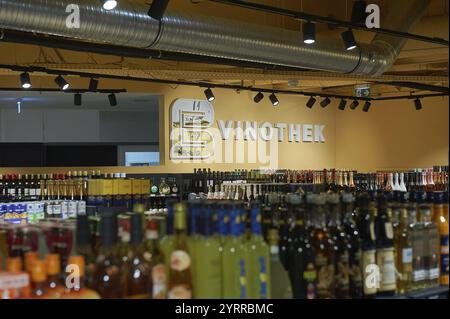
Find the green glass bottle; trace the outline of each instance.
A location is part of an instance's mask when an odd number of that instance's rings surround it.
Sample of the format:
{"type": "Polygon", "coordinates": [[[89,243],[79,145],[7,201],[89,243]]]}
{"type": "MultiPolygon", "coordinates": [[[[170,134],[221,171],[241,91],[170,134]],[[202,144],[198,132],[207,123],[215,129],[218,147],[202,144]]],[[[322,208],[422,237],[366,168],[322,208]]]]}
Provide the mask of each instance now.
{"type": "MultiPolygon", "coordinates": [[[[168,204],[168,210],[166,222],[166,234],[161,234],[161,238],[159,246],[163,254],[166,258],[165,259],[166,269],[168,270],[170,267],[170,257],[172,252],[174,248],[174,212],[175,202],[173,202],[168,204]]],[[[170,272],[168,271],[166,272],[167,278],[168,283],[170,279],[170,272]]]]}
{"type": "Polygon", "coordinates": [[[279,235],[277,229],[268,229],[268,237],[270,248],[270,275],[271,293],[271,297],[275,299],[293,299],[293,294],[291,282],[288,273],[285,269],[281,263],[279,256],[279,235]]]}
{"type": "Polygon", "coordinates": [[[237,203],[232,203],[230,207],[229,231],[230,235],[224,244],[223,248],[222,269],[227,270],[222,273],[223,291],[223,298],[228,299],[244,299],[248,297],[247,288],[247,276],[246,276],[248,264],[247,259],[246,249],[241,239],[241,222],[240,218],[239,207],[237,203]]]}
{"type": "Polygon", "coordinates": [[[181,203],[175,204],[174,213],[174,227],[175,231],[174,238],[173,250],[170,256],[170,265],[169,288],[168,295],[169,299],[191,299],[193,290],[192,271],[192,256],[188,248],[187,242],[186,221],[186,206],[181,203]]]}
{"type": "Polygon", "coordinates": [[[194,298],[199,299],[220,299],[222,296],[222,273],[221,246],[217,236],[213,236],[212,203],[201,204],[200,214],[198,219],[199,223],[198,228],[200,235],[195,247],[196,249],[194,257],[195,261],[195,267],[194,298]]]}
{"type": "Polygon", "coordinates": [[[251,239],[246,243],[248,256],[248,270],[247,274],[248,290],[248,297],[251,299],[271,299],[270,275],[270,255],[269,248],[264,239],[262,233],[260,208],[258,202],[254,201],[251,204],[250,214],[251,224],[251,239]]]}

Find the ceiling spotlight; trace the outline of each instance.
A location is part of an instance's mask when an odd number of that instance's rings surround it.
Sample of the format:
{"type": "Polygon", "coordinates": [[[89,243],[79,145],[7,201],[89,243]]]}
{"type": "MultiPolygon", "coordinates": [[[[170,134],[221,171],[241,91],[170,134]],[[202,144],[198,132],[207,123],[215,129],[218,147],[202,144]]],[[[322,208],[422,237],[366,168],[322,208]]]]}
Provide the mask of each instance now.
{"type": "Polygon", "coordinates": [[[31,82],[29,73],[25,72],[21,74],[20,75],[20,79],[22,88],[27,89],[31,88],[31,82]]]}
{"type": "Polygon", "coordinates": [[[371,105],[370,101],[366,101],[363,107],[363,111],[366,112],[368,112],[370,109],[371,105]]]}
{"type": "Polygon", "coordinates": [[[307,102],[306,105],[308,108],[312,108],[316,102],[317,101],[316,98],[315,98],[311,96],[307,102]]]}
{"type": "Polygon", "coordinates": [[[211,89],[212,88],[207,88],[204,92],[205,95],[208,101],[211,102],[215,100],[215,97],[211,89]]]}
{"type": "Polygon", "coordinates": [[[330,98],[326,97],[323,101],[320,102],[321,107],[324,108],[328,106],[331,102],[330,98]]]}
{"type": "Polygon", "coordinates": [[[55,83],[59,86],[61,90],[67,90],[69,87],[70,86],[68,82],[60,75],[59,76],[55,78],[55,83]]]}
{"type": "Polygon", "coordinates": [[[74,96],[74,105],[79,106],[83,105],[82,104],[82,95],[80,93],[76,93],[74,96]]]}
{"type": "Polygon", "coordinates": [[[315,24],[310,22],[308,22],[303,25],[303,42],[306,44],[314,44],[316,39],[316,35],[315,24]]]}
{"type": "Polygon", "coordinates": [[[118,3],[116,0],[100,0],[102,4],[103,9],[107,10],[111,10],[115,9],[118,3]]]}
{"type": "Polygon", "coordinates": [[[93,79],[90,79],[89,86],[89,90],[90,92],[94,92],[97,91],[99,81],[95,79],[91,78],[93,79]]]}
{"type": "Polygon", "coordinates": [[[420,99],[418,98],[414,100],[415,108],[418,111],[422,109],[422,103],[420,99]]]}
{"type": "Polygon", "coordinates": [[[342,39],[344,43],[345,49],[348,51],[355,49],[357,46],[357,44],[352,30],[348,29],[350,30],[344,31],[341,35],[342,39]]]}
{"type": "Polygon", "coordinates": [[[116,96],[113,92],[113,94],[108,95],[109,102],[111,107],[115,106],[117,105],[117,101],[116,96]]]}
{"type": "Polygon", "coordinates": [[[279,101],[275,94],[273,92],[269,97],[270,100],[273,106],[277,106],[279,105],[279,101]]]}
{"type": "Polygon", "coordinates": [[[341,99],[340,103],[339,104],[338,109],[343,111],[344,110],[345,110],[347,103],[348,102],[344,99],[341,99]]]}
{"type": "Polygon", "coordinates": [[[351,110],[355,110],[359,105],[359,104],[358,100],[355,100],[351,103],[350,108],[351,110]]]}
{"type": "Polygon", "coordinates": [[[259,92],[254,98],[254,102],[257,103],[258,103],[264,98],[264,94],[261,92],[259,92]]]}
{"type": "Polygon", "coordinates": [[[351,22],[355,24],[364,25],[366,21],[367,15],[366,10],[367,6],[367,2],[365,1],[360,1],[358,0],[353,3],[352,11],[351,22]]]}
{"type": "Polygon", "coordinates": [[[148,15],[152,18],[156,20],[161,20],[167,8],[169,1],[170,0],[153,0],[153,1],[150,8],[148,12],[148,15]]]}

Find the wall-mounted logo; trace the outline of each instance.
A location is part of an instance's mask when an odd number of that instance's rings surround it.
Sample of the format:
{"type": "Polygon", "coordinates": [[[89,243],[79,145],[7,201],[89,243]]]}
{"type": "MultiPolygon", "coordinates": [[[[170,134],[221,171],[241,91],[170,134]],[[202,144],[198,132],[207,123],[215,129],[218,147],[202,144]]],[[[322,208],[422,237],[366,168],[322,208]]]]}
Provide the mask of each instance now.
{"type": "Polygon", "coordinates": [[[208,130],[214,123],[214,109],[211,103],[205,100],[176,99],[171,108],[171,137],[170,135],[171,144],[170,153],[171,159],[196,159],[198,160],[207,159],[214,155],[214,140],[211,134],[208,130]]]}

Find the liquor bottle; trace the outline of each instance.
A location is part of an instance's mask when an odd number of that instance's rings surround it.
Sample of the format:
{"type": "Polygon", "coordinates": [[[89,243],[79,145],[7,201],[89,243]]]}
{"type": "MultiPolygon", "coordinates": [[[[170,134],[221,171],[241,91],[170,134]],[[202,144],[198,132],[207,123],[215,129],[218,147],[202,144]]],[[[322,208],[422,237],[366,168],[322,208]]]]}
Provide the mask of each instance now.
{"type": "Polygon", "coordinates": [[[315,267],[318,273],[317,288],[317,299],[331,299],[335,298],[335,257],[334,244],[326,229],[326,217],[325,212],[326,194],[321,194],[316,196],[315,195],[313,215],[314,213],[314,229],[312,235],[312,241],[315,258],[315,267]]]}
{"type": "Polygon", "coordinates": [[[48,297],[47,292],[47,283],[46,285],[47,277],[47,271],[45,261],[41,260],[37,260],[32,264],[31,271],[31,284],[32,288],[31,293],[31,299],[43,299],[48,297]]]}
{"type": "Polygon", "coordinates": [[[279,237],[277,229],[269,229],[268,236],[270,248],[270,271],[271,293],[271,297],[274,299],[293,299],[293,294],[291,282],[288,273],[281,263],[279,257],[279,248],[278,243],[279,237]]]}
{"type": "Polygon", "coordinates": [[[166,182],[165,178],[161,178],[161,180],[160,184],[158,188],[160,194],[163,195],[169,195],[171,191],[171,189],[169,185],[166,182]]]}
{"type": "Polygon", "coordinates": [[[145,299],[150,298],[152,290],[151,271],[152,271],[150,263],[144,258],[143,231],[143,215],[139,213],[132,213],[130,219],[130,247],[128,260],[123,265],[123,297],[129,299],[145,299]]]}
{"type": "Polygon", "coordinates": [[[149,259],[151,263],[152,269],[152,281],[153,285],[152,296],[153,299],[165,299],[167,292],[167,268],[164,254],[160,248],[159,243],[159,226],[156,218],[151,218],[147,221],[146,234],[146,249],[149,255],[149,259]]]}
{"type": "Polygon", "coordinates": [[[213,236],[212,203],[200,204],[203,206],[198,219],[200,226],[199,232],[200,234],[193,257],[197,259],[195,264],[196,270],[194,289],[194,295],[196,299],[220,299],[222,295],[222,261],[221,246],[217,236],[213,236]]]}
{"type": "Polygon", "coordinates": [[[169,299],[191,299],[193,290],[192,273],[192,258],[187,246],[186,221],[186,205],[179,203],[174,206],[174,226],[175,232],[174,239],[173,250],[170,256],[170,265],[169,288],[168,295],[169,299]]]}
{"type": "Polygon", "coordinates": [[[433,221],[438,227],[440,239],[440,258],[439,262],[440,268],[440,281],[439,279],[441,285],[449,285],[449,224],[445,214],[444,207],[444,192],[435,192],[433,200],[434,204],[434,212],[433,221]]]}
{"type": "MultiPolygon", "coordinates": [[[[293,232],[293,237],[294,239],[289,251],[290,261],[288,269],[292,286],[294,298],[297,299],[315,299],[317,295],[317,273],[315,265],[315,257],[309,234],[307,230],[310,227],[311,219],[306,216],[307,211],[309,215],[310,210],[305,211],[305,210],[301,205],[301,198],[298,196],[290,198],[291,203],[294,207],[295,217],[295,224],[293,232]]],[[[311,205],[314,200],[316,195],[308,195],[307,198],[308,204],[311,205]]]]}
{"type": "Polygon", "coordinates": [[[78,215],[76,223],[76,242],[75,251],[78,256],[83,256],[84,260],[85,268],[86,268],[85,273],[86,284],[88,287],[92,287],[93,281],[93,276],[95,265],[95,257],[92,248],[92,240],[89,219],[87,215],[78,215]]]}
{"type": "Polygon", "coordinates": [[[342,218],[343,229],[346,236],[349,247],[349,294],[352,299],[361,299],[363,295],[362,268],[362,246],[360,234],[354,218],[354,196],[350,193],[342,193],[342,218]]]}
{"type": "Polygon", "coordinates": [[[363,298],[371,299],[376,297],[377,289],[379,282],[378,270],[376,266],[376,253],[375,242],[376,238],[374,221],[377,213],[375,205],[370,200],[370,195],[367,193],[361,193],[358,198],[358,212],[359,218],[358,223],[358,227],[361,237],[362,247],[362,263],[363,285],[363,298]]]}
{"type": "Polygon", "coordinates": [[[60,256],[57,254],[48,254],[45,259],[46,264],[47,268],[47,285],[46,289],[47,293],[47,298],[60,298],[64,292],[64,288],[61,283],[60,279],[61,269],[61,265],[60,256]]]}
{"type": "Polygon", "coordinates": [[[340,199],[338,194],[327,194],[327,202],[329,218],[327,228],[334,244],[334,248],[335,262],[334,266],[335,270],[335,297],[338,299],[350,299],[350,294],[349,290],[350,286],[349,251],[349,244],[345,233],[341,226],[340,211],[340,205],[339,207],[340,199]]]}
{"type": "Polygon", "coordinates": [[[247,277],[248,289],[248,297],[251,299],[270,299],[270,294],[271,290],[270,285],[270,257],[269,248],[262,236],[261,221],[261,214],[258,202],[254,201],[250,203],[251,235],[250,240],[246,242],[248,257],[247,277]]]}
{"type": "MultiPolygon", "coordinates": [[[[377,253],[376,251],[377,264],[380,270],[380,287],[378,291],[378,295],[383,296],[391,296],[395,295],[397,287],[396,284],[396,276],[394,250],[394,235],[392,223],[392,210],[388,207],[386,195],[380,193],[377,199],[378,208],[378,212],[375,225],[376,231],[376,245],[377,253]]],[[[392,174],[389,174],[389,180],[391,177],[392,174]]]]}
{"type": "Polygon", "coordinates": [[[100,222],[100,252],[96,259],[95,271],[93,278],[93,286],[103,299],[117,299],[122,297],[122,283],[120,271],[120,265],[115,252],[115,246],[117,239],[117,224],[116,215],[104,213],[100,222]]]}
{"type": "Polygon", "coordinates": [[[165,257],[166,271],[166,282],[169,283],[170,279],[170,257],[174,249],[174,223],[175,207],[176,203],[172,201],[168,203],[168,210],[166,220],[166,233],[161,235],[162,237],[159,243],[159,246],[162,252],[165,257]]]}
{"type": "Polygon", "coordinates": [[[397,279],[397,285],[398,293],[403,294],[411,290],[413,266],[413,244],[411,238],[410,229],[409,225],[414,221],[410,220],[406,206],[400,207],[399,226],[395,229],[394,234],[395,250],[396,254],[395,259],[396,259],[397,279]]]}
{"type": "Polygon", "coordinates": [[[424,250],[424,259],[425,279],[425,283],[426,287],[434,287],[439,285],[439,250],[440,252],[439,233],[438,226],[431,221],[431,205],[426,203],[419,204],[419,212],[420,220],[423,225],[424,229],[424,235],[427,240],[423,240],[424,250]]]}
{"type": "Polygon", "coordinates": [[[424,256],[425,258],[424,246],[425,234],[424,225],[418,221],[417,216],[416,191],[415,193],[414,191],[410,193],[410,201],[408,204],[409,228],[411,239],[413,251],[413,262],[412,279],[411,288],[414,290],[420,289],[425,287],[425,273],[424,256]]]}
{"type": "Polygon", "coordinates": [[[66,279],[66,288],[65,293],[60,297],[63,299],[100,299],[100,295],[95,291],[91,289],[85,287],[85,276],[86,270],[84,257],[82,256],[73,255],[69,257],[68,263],[70,266],[70,273],[66,279]]]}
{"type": "Polygon", "coordinates": [[[230,235],[223,246],[222,269],[224,269],[222,276],[223,288],[223,298],[228,299],[245,299],[248,295],[247,274],[246,276],[248,266],[246,249],[241,239],[241,220],[238,204],[236,202],[230,205],[229,218],[229,231],[230,235]]]}

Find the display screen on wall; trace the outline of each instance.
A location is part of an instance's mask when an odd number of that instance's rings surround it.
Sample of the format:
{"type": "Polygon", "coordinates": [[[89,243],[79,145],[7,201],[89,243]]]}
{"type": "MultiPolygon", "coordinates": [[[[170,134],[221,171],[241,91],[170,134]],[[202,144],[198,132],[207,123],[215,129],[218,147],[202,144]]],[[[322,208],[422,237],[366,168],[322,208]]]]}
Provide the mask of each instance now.
{"type": "Polygon", "coordinates": [[[45,158],[45,149],[43,144],[39,143],[0,143],[0,167],[26,167],[35,166],[39,167],[43,165],[45,158]]]}
{"type": "Polygon", "coordinates": [[[46,167],[52,167],[79,166],[83,167],[96,166],[117,166],[117,145],[50,145],[46,147],[46,167]]]}

